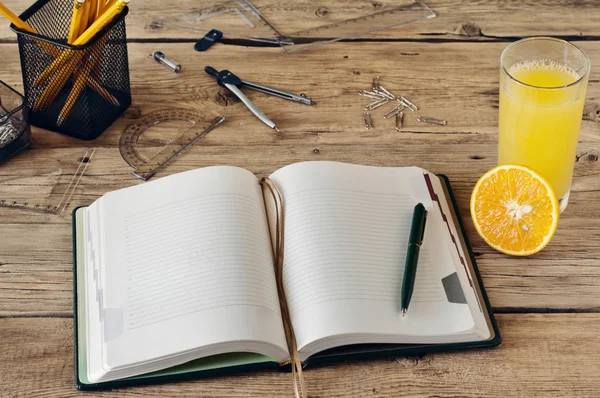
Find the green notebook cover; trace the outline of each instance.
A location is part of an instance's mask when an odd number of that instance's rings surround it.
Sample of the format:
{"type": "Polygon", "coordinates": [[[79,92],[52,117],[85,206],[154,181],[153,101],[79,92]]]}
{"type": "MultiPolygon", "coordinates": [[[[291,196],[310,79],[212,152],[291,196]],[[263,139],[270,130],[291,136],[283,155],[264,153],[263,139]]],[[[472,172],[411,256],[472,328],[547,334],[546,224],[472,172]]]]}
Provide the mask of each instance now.
{"type": "MultiPolygon", "coordinates": [[[[205,358],[160,371],[120,380],[100,383],[92,383],[87,380],[86,374],[85,331],[85,323],[78,324],[78,302],[77,289],[78,283],[82,283],[82,276],[77,274],[77,263],[84,258],[81,247],[77,242],[81,243],[83,232],[83,221],[78,212],[83,206],[73,210],[73,222],[74,288],[74,329],[75,385],[80,390],[98,390],[141,385],[162,383],[239,373],[247,371],[274,370],[290,371],[290,365],[281,367],[271,358],[259,354],[247,353],[232,353],[205,358]]],[[[349,360],[397,356],[420,355],[435,352],[496,346],[501,344],[501,336],[479,273],[471,247],[465,232],[463,224],[449,181],[445,175],[438,175],[445,184],[446,195],[450,200],[454,214],[448,215],[460,229],[461,235],[459,239],[468,253],[471,267],[475,278],[484,309],[487,313],[488,322],[491,332],[491,338],[485,341],[462,343],[440,344],[404,344],[400,345],[378,344],[351,345],[327,350],[312,356],[304,362],[303,368],[349,360]]]]}
{"type": "Polygon", "coordinates": [[[86,374],[86,366],[85,337],[85,322],[78,323],[79,311],[77,291],[78,284],[84,284],[83,276],[77,273],[77,263],[84,259],[81,247],[77,245],[83,241],[83,218],[78,216],[78,211],[84,207],[79,207],[73,210],[73,233],[74,275],[73,279],[74,303],[74,317],[75,385],[80,390],[93,390],[110,389],[145,384],[154,384],[191,379],[249,371],[270,370],[275,370],[279,368],[278,363],[266,356],[253,353],[235,353],[219,355],[200,359],[167,369],[129,378],[109,382],[93,383],[88,380],[86,374]]]}

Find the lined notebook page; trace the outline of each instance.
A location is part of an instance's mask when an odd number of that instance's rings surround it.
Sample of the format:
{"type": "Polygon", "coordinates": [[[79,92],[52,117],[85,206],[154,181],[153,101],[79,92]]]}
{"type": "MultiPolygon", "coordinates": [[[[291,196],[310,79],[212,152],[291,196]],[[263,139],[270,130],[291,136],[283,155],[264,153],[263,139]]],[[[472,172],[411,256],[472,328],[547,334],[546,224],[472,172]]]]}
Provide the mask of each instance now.
{"type": "Polygon", "coordinates": [[[429,197],[423,178],[423,170],[416,168],[381,168],[326,162],[307,162],[289,166],[278,171],[271,176],[281,191],[284,199],[285,220],[284,282],[299,348],[315,340],[341,334],[401,334],[417,336],[455,333],[470,327],[472,320],[467,306],[457,306],[447,302],[441,279],[455,270],[437,218],[429,216],[424,245],[421,252],[414,293],[410,308],[410,322],[399,316],[399,299],[412,213],[415,205],[421,201],[431,213],[436,211],[429,197]]]}
{"type": "MultiPolygon", "coordinates": [[[[391,194],[383,195],[353,190],[326,190],[300,192],[286,196],[286,290],[291,292],[290,307],[292,314],[308,307],[329,301],[353,299],[397,304],[398,279],[403,272],[403,264],[399,264],[398,259],[405,255],[409,232],[406,227],[411,221],[414,202],[410,194],[391,194]]],[[[445,300],[444,293],[436,272],[431,263],[431,257],[428,250],[424,250],[420,260],[413,301],[418,302],[436,302],[445,300]]]]}
{"type": "Polygon", "coordinates": [[[262,294],[277,289],[268,265],[273,261],[265,249],[269,244],[265,233],[255,233],[258,228],[265,228],[259,202],[244,194],[222,193],[203,196],[200,203],[196,197],[153,209],[151,219],[144,213],[133,214],[125,218],[126,251],[125,255],[128,272],[128,303],[127,312],[128,330],[207,309],[239,305],[254,306],[276,312],[279,306],[276,296],[262,294]]]}
{"type": "Polygon", "coordinates": [[[100,203],[106,242],[103,252],[105,273],[104,304],[106,326],[104,335],[107,346],[107,363],[115,367],[205,346],[240,340],[265,341],[286,350],[273,268],[272,255],[260,186],[253,173],[233,167],[212,167],[179,174],[131,188],[107,194],[100,203]]]}

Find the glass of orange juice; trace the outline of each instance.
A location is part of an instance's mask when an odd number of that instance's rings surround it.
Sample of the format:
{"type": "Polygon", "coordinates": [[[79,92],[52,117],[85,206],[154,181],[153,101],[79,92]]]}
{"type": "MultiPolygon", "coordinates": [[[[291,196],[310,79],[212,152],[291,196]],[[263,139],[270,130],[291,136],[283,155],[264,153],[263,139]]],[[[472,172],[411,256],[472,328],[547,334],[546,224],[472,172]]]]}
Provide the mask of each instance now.
{"type": "Polygon", "coordinates": [[[574,45],[559,39],[539,37],[520,40],[508,46],[501,55],[499,122],[498,165],[514,164],[529,167],[544,177],[551,185],[559,201],[560,211],[567,207],[571,184],[590,68],[590,61],[586,54],[574,45]]]}

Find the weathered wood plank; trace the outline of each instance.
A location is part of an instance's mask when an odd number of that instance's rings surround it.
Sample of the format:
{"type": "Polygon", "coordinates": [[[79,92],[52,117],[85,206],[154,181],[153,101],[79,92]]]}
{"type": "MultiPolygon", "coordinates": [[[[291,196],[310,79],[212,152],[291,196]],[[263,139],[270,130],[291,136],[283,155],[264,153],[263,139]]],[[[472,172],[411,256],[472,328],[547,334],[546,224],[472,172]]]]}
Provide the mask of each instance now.
{"type": "MultiPolygon", "coordinates": [[[[399,397],[406,396],[433,397],[469,397],[596,396],[600,385],[597,374],[600,363],[600,349],[596,332],[600,327],[600,314],[547,314],[509,315],[497,316],[504,342],[499,348],[455,353],[430,354],[420,358],[401,358],[351,362],[309,370],[304,373],[310,397],[399,397]]],[[[73,383],[73,356],[72,321],[68,319],[26,318],[0,319],[0,351],[4,354],[0,365],[0,383],[3,387],[2,393],[12,397],[45,396],[49,397],[78,396],[73,383]]],[[[155,386],[138,387],[98,393],[93,396],[152,396],[237,397],[266,396],[293,397],[290,374],[264,372],[155,386]]]]}
{"type": "MultiPolygon", "coordinates": [[[[514,0],[502,2],[486,0],[467,2],[455,0],[429,0],[425,2],[437,13],[437,18],[391,29],[368,36],[369,38],[426,40],[431,39],[454,40],[489,40],[537,35],[568,36],[574,37],[599,36],[598,18],[595,14],[597,3],[592,0],[579,1],[563,0],[524,1],[514,0]]],[[[355,9],[358,5],[344,0],[326,1],[301,0],[290,3],[283,3],[276,0],[254,0],[253,4],[276,26],[284,33],[290,34],[307,28],[307,22],[325,24],[355,16],[355,9]]],[[[210,1],[180,0],[169,5],[168,9],[157,7],[154,1],[133,1],[127,19],[127,31],[129,40],[148,39],[156,40],[167,39],[183,39],[196,40],[203,34],[178,30],[152,28],[154,22],[170,16],[182,15],[211,3],[210,1]]],[[[26,9],[32,1],[8,0],[4,3],[14,11],[19,13],[26,9]]],[[[15,35],[4,21],[0,28],[0,39],[14,40],[15,35]]],[[[244,38],[236,30],[225,30],[225,39],[233,39],[244,38]]],[[[387,1],[374,1],[368,5],[375,12],[387,1]]],[[[206,24],[206,32],[212,28],[206,24]]]]}
{"type": "MultiPolygon", "coordinates": [[[[432,171],[447,174],[452,181],[474,250],[478,253],[478,262],[494,307],[498,309],[517,308],[521,310],[544,308],[591,310],[600,308],[600,270],[597,266],[600,250],[597,243],[600,238],[600,221],[589,216],[597,211],[598,183],[575,185],[569,207],[561,219],[557,234],[546,250],[533,257],[517,259],[505,256],[487,247],[474,231],[470,221],[468,205],[471,190],[478,176],[494,165],[493,154],[482,160],[470,159],[470,153],[487,154],[486,144],[451,145],[452,159],[448,155],[448,146],[409,141],[406,145],[372,145],[365,148],[355,145],[307,144],[252,146],[253,145],[196,147],[168,169],[163,175],[216,164],[230,164],[248,168],[259,176],[264,176],[276,169],[290,163],[306,160],[332,160],[379,165],[407,166],[417,164],[432,171]]],[[[71,234],[69,213],[63,218],[0,208],[0,236],[8,237],[0,255],[0,314],[58,313],[71,314],[71,234]]],[[[70,206],[88,204],[105,192],[139,183],[129,172],[129,168],[123,163],[116,148],[100,148],[70,206]]],[[[31,150],[32,158],[53,155],[70,156],[72,149],[31,150]]],[[[576,180],[598,165],[578,162],[576,168],[576,180]]]]}
{"type": "MultiPolygon", "coordinates": [[[[286,56],[271,48],[237,48],[234,53],[226,46],[212,48],[210,60],[188,49],[186,44],[172,44],[171,49],[183,66],[183,73],[172,73],[151,59],[156,44],[129,44],[133,103],[129,111],[98,139],[84,145],[91,146],[117,146],[121,131],[138,116],[164,107],[181,106],[218,113],[228,118],[228,122],[210,135],[219,135],[218,144],[256,144],[313,142],[343,144],[386,144],[410,140],[462,144],[466,142],[487,143],[494,149],[497,138],[497,122],[499,58],[506,43],[381,43],[375,46],[340,43],[332,44],[327,52],[308,54],[302,57],[286,56]],[[315,106],[305,106],[249,90],[248,96],[279,125],[284,134],[277,135],[263,125],[240,103],[223,96],[224,91],[217,86],[213,78],[203,72],[204,66],[209,64],[220,69],[229,68],[246,79],[297,92],[304,92],[319,104],[315,106]],[[366,132],[361,118],[362,108],[369,100],[356,94],[358,90],[368,88],[374,75],[380,75],[383,83],[391,92],[404,94],[421,107],[417,113],[447,119],[448,126],[440,127],[418,123],[411,112],[406,113],[406,130],[424,134],[408,135],[395,133],[392,120],[384,120],[381,116],[390,105],[373,112],[376,129],[366,132]]],[[[600,71],[592,69],[587,97],[588,101],[580,141],[597,143],[600,139],[600,71]]],[[[0,72],[5,82],[22,91],[17,45],[2,44],[3,57],[0,72]]],[[[83,142],[53,133],[37,132],[33,147],[53,147],[82,146],[83,142]]],[[[583,42],[581,46],[589,55],[593,65],[600,63],[598,42],[583,42]]]]}
{"type": "MultiPolygon", "coordinates": [[[[598,72],[594,71],[588,94],[588,114],[583,126],[571,201],[552,244],[539,255],[524,259],[509,258],[489,249],[476,234],[469,221],[468,206],[470,192],[478,177],[494,165],[496,156],[497,122],[498,58],[504,43],[449,43],[443,44],[381,43],[377,47],[346,43],[332,44],[326,52],[294,58],[279,54],[277,49],[257,48],[239,48],[230,53],[224,46],[211,49],[211,62],[215,67],[232,69],[244,77],[294,91],[304,91],[318,102],[318,106],[309,107],[255,93],[249,94],[260,108],[277,122],[284,133],[279,135],[262,125],[241,104],[217,102],[218,87],[202,70],[204,63],[197,54],[185,50],[186,44],[174,44],[171,48],[181,52],[184,71],[177,76],[148,58],[155,45],[134,43],[129,45],[134,106],[95,142],[85,142],[36,129],[32,148],[0,167],[0,178],[34,170],[45,159],[63,159],[75,163],[89,147],[98,150],[69,207],[88,204],[106,192],[140,183],[120,156],[117,146],[121,131],[138,116],[163,107],[180,106],[211,110],[227,117],[228,121],[156,177],[209,165],[226,164],[244,167],[262,176],[290,163],[308,160],[330,160],[386,166],[418,165],[433,172],[447,174],[452,181],[486,283],[494,308],[525,311],[530,308],[594,310],[600,308],[599,270],[597,266],[600,223],[589,215],[598,213],[599,165],[597,161],[600,126],[596,120],[596,109],[600,109],[598,72]],[[448,127],[420,126],[407,114],[407,133],[396,133],[391,122],[382,120],[382,111],[374,112],[376,128],[367,132],[362,125],[361,114],[365,101],[354,92],[367,86],[374,74],[380,74],[387,89],[404,93],[423,108],[422,113],[447,119],[448,127]],[[397,50],[399,46],[417,55],[406,56],[397,50]]],[[[0,208],[0,236],[8,237],[0,247],[0,314],[61,314],[67,317],[71,312],[71,266],[70,219],[0,208]]],[[[5,54],[0,73],[9,84],[19,85],[18,57],[15,44],[2,44],[0,49],[5,54]]],[[[582,45],[596,65],[600,63],[600,51],[593,41],[582,45]]]]}
{"type": "MultiPolygon", "coordinates": [[[[600,37],[597,3],[593,0],[491,1],[427,0],[438,18],[384,31],[364,38],[384,42],[342,43],[288,56],[279,48],[246,48],[238,31],[225,30],[225,41],[204,54],[191,50],[198,33],[148,28],[153,21],[198,7],[198,0],[172,1],[168,11],[153,1],[133,2],[127,21],[134,105],[98,140],[88,143],[35,129],[32,149],[0,167],[0,177],[33,170],[44,159],[78,160],[85,148],[97,148],[96,156],[69,206],[88,204],[106,192],[139,183],[117,152],[120,132],[141,114],[172,105],[206,109],[227,116],[228,121],[158,176],[216,164],[243,166],[261,177],[286,164],[307,160],[332,160],[386,166],[418,165],[450,177],[493,305],[498,311],[600,311],[599,222],[594,216],[599,210],[600,74],[593,68],[581,137],[570,204],[548,249],[524,260],[507,257],[488,248],[475,233],[468,215],[469,194],[478,177],[495,163],[497,134],[498,60],[506,40],[533,35],[564,36],[576,41],[591,57],[593,66],[600,64],[598,42],[584,40],[600,37]],[[369,85],[374,74],[379,74],[388,90],[400,91],[424,108],[421,112],[449,120],[449,127],[420,126],[407,116],[407,133],[398,133],[376,113],[376,128],[368,132],[362,127],[361,108],[365,103],[354,92],[369,85]],[[306,107],[255,93],[249,95],[285,132],[280,136],[263,126],[239,104],[224,96],[202,69],[208,63],[217,68],[228,68],[248,79],[307,94],[319,103],[316,107],[306,107]],[[150,54],[159,48],[183,64],[184,72],[176,76],[151,60],[150,54]]],[[[596,396],[597,392],[598,347],[594,334],[600,325],[599,314],[498,315],[505,343],[500,349],[431,355],[424,358],[357,362],[307,371],[310,396],[370,396],[596,396]]],[[[75,396],[72,374],[71,232],[69,215],[59,217],[0,208],[0,351],[0,383],[3,396],[75,396]]],[[[268,373],[118,391],[124,396],[292,396],[289,375],[268,373]]],[[[342,3],[346,10],[357,5],[340,0],[320,1],[302,0],[287,4],[274,0],[253,0],[275,25],[287,27],[287,33],[305,28],[308,19],[318,14],[324,23],[342,17],[335,7],[342,3]]],[[[5,21],[0,27],[0,74],[5,82],[23,91],[15,36],[5,21]]],[[[5,4],[20,13],[30,2],[7,0],[5,4]]],[[[113,391],[97,395],[113,396],[113,391]]]]}
{"type": "MultiPolygon", "coordinates": [[[[78,160],[85,148],[97,148],[96,156],[69,206],[88,204],[106,192],[139,183],[117,152],[120,132],[141,114],[172,105],[206,109],[227,116],[228,121],[158,176],[216,164],[243,166],[261,177],[289,163],[307,160],[332,160],[386,166],[418,165],[450,177],[494,308],[500,311],[600,311],[599,221],[593,216],[599,212],[598,145],[600,138],[600,74],[593,68],[578,153],[571,202],[548,249],[533,257],[517,259],[504,256],[487,247],[475,233],[468,214],[469,194],[478,177],[495,163],[497,134],[498,60],[506,41],[523,36],[546,35],[571,37],[591,56],[593,66],[600,63],[600,51],[595,41],[581,41],[600,37],[597,4],[594,0],[490,1],[427,0],[439,16],[435,19],[388,30],[366,37],[399,42],[339,43],[317,50],[287,56],[279,48],[246,48],[235,30],[225,31],[225,41],[204,54],[191,50],[198,33],[148,28],[151,22],[198,7],[198,0],[182,0],[171,4],[167,12],[153,1],[133,2],[127,22],[134,105],[98,140],[86,143],[35,128],[32,149],[0,167],[0,177],[33,170],[44,159],[78,160]],[[449,127],[420,126],[408,115],[406,132],[398,133],[375,112],[376,129],[368,132],[362,127],[361,107],[366,103],[354,93],[368,86],[374,74],[379,74],[388,90],[400,91],[422,107],[423,113],[449,120],[449,127]],[[280,136],[263,126],[240,105],[225,96],[201,69],[208,63],[217,68],[228,68],[248,79],[307,94],[319,103],[316,107],[306,107],[255,93],[249,95],[285,132],[280,136]],[[183,64],[184,72],[176,76],[151,60],[150,54],[159,48],[183,64]]],[[[596,396],[597,390],[598,349],[594,334],[600,325],[599,314],[557,314],[529,315],[499,314],[504,343],[501,349],[431,355],[424,358],[357,362],[307,371],[310,396],[358,396],[596,396]]],[[[0,208],[0,351],[0,383],[6,396],[75,396],[73,382],[71,236],[69,215],[59,217],[0,208]]],[[[268,373],[118,391],[121,396],[292,396],[289,375],[268,373]]],[[[355,2],[302,0],[287,4],[274,0],[253,1],[277,26],[286,26],[289,32],[305,28],[307,18],[319,14],[323,23],[340,17],[336,6],[355,7],[355,2]]],[[[23,91],[15,36],[4,22],[0,27],[1,80],[23,91]]],[[[20,13],[29,2],[6,0],[7,6],[20,13]]],[[[97,395],[113,396],[113,391],[97,395]]]]}

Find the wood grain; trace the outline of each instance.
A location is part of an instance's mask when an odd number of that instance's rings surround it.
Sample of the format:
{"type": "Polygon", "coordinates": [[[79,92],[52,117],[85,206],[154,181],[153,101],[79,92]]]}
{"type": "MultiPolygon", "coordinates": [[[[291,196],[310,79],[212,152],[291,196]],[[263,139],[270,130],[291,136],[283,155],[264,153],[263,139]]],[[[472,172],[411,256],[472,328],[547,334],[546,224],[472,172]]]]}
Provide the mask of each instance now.
{"type": "MultiPolygon", "coordinates": [[[[262,177],[287,164],[308,160],[330,160],[385,166],[419,166],[450,177],[491,302],[497,313],[504,342],[498,349],[341,364],[306,372],[310,397],[457,397],[597,396],[600,346],[596,343],[600,320],[600,229],[599,210],[600,72],[593,66],[577,157],[571,200],[552,243],[538,255],[521,259],[504,256],[487,247],[473,229],[468,210],[469,195],[478,177],[495,164],[497,140],[498,74],[500,53],[509,41],[532,35],[560,36],[573,41],[588,53],[594,66],[600,64],[600,17],[596,0],[489,1],[427,0],[438,18],[380,32],[349,42],[289,55],[278,48],[257,47],[234,29],[225,30],[225,40],[205,53],[196,53],[191,45],[202,34],[154,27],[152,22],[197,8],[209,0],[182,0],[170,3],[168,10],[157,0],[133,1],[127,22],[133,105],[104,135],[90,143],[34,128],[33,148],[0,166],[0,180],[36,170],[42,162],[58,160],[76,164],[88,147],[98,151],[68,207],[89,204],[108,191],[139,184],[119,154],[118,144],[121,131],[143,114],[167,107],[186,107],[225,116],[228,120],[155,178],[199,167],[228,164],[243,167],[262,177]],[[373,75],[381,75],[384,87],[407,96],[421,107],[419,113],[449,120],[446,127],[420,125],[408,113],[405,132],[399,133],[375,111],[375,130],[365,131],[360,114],[366,102],[355,91],[369,87],[373,75]],[[280,136],[264,126],[202,71],[207,64],[219,69],[230,69],[246,79],[309,95],[319,104],[310,108],[254,92],[248,95],[284,131],[280,136]],[[183,65],[182,74],[173,74],[151,59],[152,52],[160,49],[183,65]]],[[[71,218],[0,208],[0,397],[77,396],[73,382],[71,218]]],[[[293,396],[288,374],[263,373],[93,394],[100,396],[199,396],[211,397],[293,396]]],[[[358,3],[341,0],[252,1],[276,25],[292,32],[304,29],[310,19],[327,23],[347,15],[358,3]]],[[[0,25],[0,75],[3,81],[23,92],[16,38],[6,22],[0,25]]],[[[31,1],[8,0],[3,3],[20,14],[31,1]]],[[[376,10],[384,0],[368,4],[376,10]]]]}
{"type": "MultiPolygon", "coordinates": [[[[42,132],[35,135],[34,147],[117,146],[121,131],[141,114],[165,107],[182,106],[219,113],[228,118],[228,122],[219,131],[219,145],[245,143],[255,145],[309,142],[344,144],[386,144],[417,140],[423,142],[460,144],[466,142],[477,144],[490,144],[490,149],[495,150],[497,131],[499,58],[507,43],[381,43],[376,46],[358,43],[336,43],[328,46],[328,51],[321,53],[307,53],[301,56],[283,54],[276,48],[258,48],[219,46],[210,49],[210,57],[200,55],[185,43],[169,44],[169,53],[183,65],[183,72],[175,75],[150,57],[158,45],[131,43],[129,49],[133,105],[118,121],[97,140],[87,143],[54,133],[42,132]],[[317,102],[318,106],[306,106],[248,90],[249,97],[274,120],[283,131],[284,135],[275,135],[251,115],[243,105],[227,96],[203,70],[207,64],[219,69],[229,69],[245,79],[297,92],[304,92],[317,102]],[[357,95],[357,90],[369,88],[373,75],[380,75],[384,86],[395,93],[403,94],[420,106],[418,114],[433,116],[448,120],[448,127],[439,127],[416,122],[413,113],[406,113],[406,130],[420,135],[396,134],[392,121],[382,119],[382,110],[392,108],[388,105],[374,112],[376,129],[366,132],[361,117],[362,107],[370,101],[357,95]]],[[[600,71],[592,69],[587,96],[586,114],[582,125],[581,142],[595,144],[600,140],[600,71]]],[[[22,90],[17,45],[4,44],[0,73],[7,84],[22,90]]],[[[600,63],[600,50],[596,41],[580,43],[581,48],[587,52],[593,65],[600,63]]]]}
{"type": "MultiPolygon", "coordinates": [[[[312,369],[304,372],[310,397],[458,397],[524,397],[541,396],[564,397],[595,397],[600,386],[597,376],[600,360],[596,354],[600,349],[596,333],[600,326],[600,314],[507,314],[498,316],[499,326],[504,338],[501,348],[427,355],[423,357],[393,358],[370,361],[355,361],[312,369]]],[[[67,319],[27,318],[0,319],[0,351],[3,359],[0,363],[0,383],[3,387],[1,394],[12,397],[44,396],[48,397],[85,396],[91,393],[76,393],[73,378],[73,352],[72,321],[67,319]]],[[[93,397],[136,397],[140,396],[217,397],[292,397],[291,375],[265,372],[155,386],[128,388],[113,392],[94,393],[93,397]]]]}
{"type": "MultiPolygon", "coordinates": [[[[600,36],[599,18],[597,14],[597,1],[588,0],[496,1],[483,0],[471,1],[449,0],[429,0],[425,2],[438,14],[435,19],[398,27],[367,36],[371,38],[390,40],[447,40],[488,41],[512,39],[519,37],[538,35],[567,36],[572,39],[581,39],[600,36]]],[[[301,0],[288,3],[275,0],[255,0],[251,2],[275,25],[287,35],[305,29],[306,21],[317,21],[323,25],[344,18],[344,12],[350,17],[355,15],[353,3],[343,0],[301,0]]],[[[149,39],[154,40],[170,39],[196,41],[203,34],[178,30],[153,28],[153,22],[173,16],[183,15],[191,10],[204,8],[206,4],[215,4],[207,0],[181,0],[170,3],[168,9],[156,6],[154,1],[132,1],[127,21],[127,33],[129,40],[149,39]]],[[[32,1],[6,0],[5,4],[19,15],[32,1]]],[[[0,40],[15,40],[15,33],[10,30],[7,23],[0,25],[0,40]]],[[[378,11],[382,3],[389,3],[394,0],[366,2],[365,13],[378,11]]],[[[225,30],[225,40],[233,40],[245,37],[236,32],[225,30]]],[[[206,26],[206,31],[210,30],[211,26],[206,26]]],[[[410,3],[407,0],[399,3],[410,3]]]]}
{"type": "MultiPolygon", "coordinates": [[[[251,92],[250,96],[261,109],[278,123],[284,134],[278,135],[255,119],[242,104],[216,97],[223,91],[201,70],[206,62],[186,44],[170,44],[172,54],[178,54],[184,68],[181,74],[173,74],[149,58],[156,45],[132,43],[129,47],[134,105],[106,133],[93,142],[84,142],[35,128],[33,148],[0,167],[0,179],[33,170],[45,159],[68,159],[74,164],[90,146],[98,150],[69,207],[89,204],[106,192],[140,183],[119,155],[118,142],[122,130],[142,114],[165,107],[182,106],[204,110],[226,116],[228,120],[155,178],[203,166],[230,164],[246,168],[262,177],[290,163],[309,160],[329,160],[385,166],[421,166],[433,172],[447,174],[451,180],[493,305],[498,311],[557,310],[595,311],[600,308],[599,248],[600,222],[588,215],[597,212],[600,168],[597,159],[600,130],[596,113],[600,103],[599,73],[594,70],[588,92],[588,113],[583,123],[571,203],[562,218],[555,238],[548,248],[538,255],[523,259],[508,258],[487,247],[471,227],[468,208],[470,193],[479,176],[495,165],[497,140],[498,57],[505,45],[501,43],[380,43],[377,47],[351,43],[338,43],[329,46],[327,52],[298,57],[281,54],[278,49],[241,47],[232,52],[225,45],[211,48],[210,64],[219,68],[230,68],[244,78],[307,94],[317,101],[318,105],[310,107],[251,92]],[[383,111],[373,112],[376,128],[366,132],[361,119],[362,108],[368,101],[355,94],[359,89],[368,87],[374,74],[379,74],[388,89],[406,95],[423,108],[418,113],[448,119],[448,127],[418,125],[412,114],[407,114],[407,133],[396,132],[391,121],[382,120],[383,111]],[[399,48],[418,55],[404,56],[399,48]],[[272,68],[273,59],[280,66],[272,68]]],[[[0,315],[47,314],[71,315],[71,240],[70,219],[0,208],[0,236],[10,237],[0,251],[0,315]]],[[[19,86],[17,45],[3,44],[4,61],[0,66],[0,73],[10,85],[19,86]]],[[[600,64],[600,50],[594,41],[581,45],[589,53],[593,64],[600,64]]]]}

